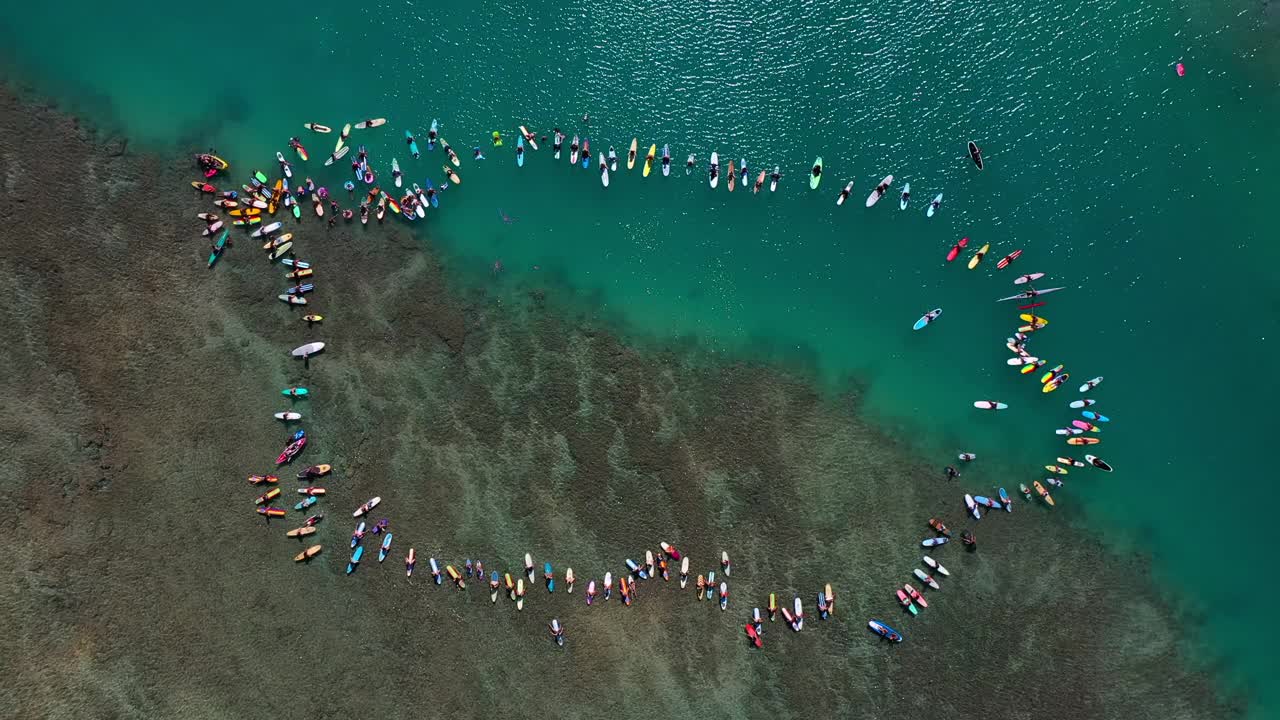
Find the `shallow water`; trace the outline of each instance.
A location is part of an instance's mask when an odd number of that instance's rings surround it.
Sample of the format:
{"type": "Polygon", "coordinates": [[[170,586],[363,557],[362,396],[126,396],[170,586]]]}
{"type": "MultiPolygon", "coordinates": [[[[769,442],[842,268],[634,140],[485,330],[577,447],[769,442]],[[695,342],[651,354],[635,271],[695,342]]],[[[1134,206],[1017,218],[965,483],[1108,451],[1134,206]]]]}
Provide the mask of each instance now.
{"type": "MultiPolygon", "coordinates": [[[[1057,411],[1084,378],[1105,374],[1099,409],[1113,417],[1099,452],[1120,470],[1104,480],[1071,477],[1058,508],[1121,547],[1153,552],[1157,574],[1207,630],[1207,658],[1225,657],[1258,694],[1266,638],[1275,634],[1264,603],[1271,578],[1243,597],[1237,581],[1264,566],[1265,505],[1204,501],[1206,478],[1252,477],[1275,392],[1249,372],[1222,372],[1224,348],[1235,358],[1265,358],[1276,317],[1254,309],[1275,305],[1262,189],[1276,160],[1263,123],[1277,108],[1275,49],[1256,14],[1241,4],[1194,11],[1098,2],[1071,9],[1004,10],[953,2],[926,10],[898,5],[846,11],[832,6],[723,5],[660,11],[647,6],[585,5],[563,10],[501,6],[442,7],[408,15],[400,4],[316,9],[307,19],[268,12],[256,18],[254,33],[230,32],[216,59],[190,51],[192,18],[126,7],[109,19],[53,7],[4,11],[6,24],[24,23],[8,64],[33,86],[154,146],[214,144],[239,166],[262,165],[307,118],[337,125],[365,114],[386,114],[393,122],[367,140],[376,163],[398,154],[413,178],[438,173],[439,152],[411,166],[398,139],[406,125],[422,134],[433,116],[463,156],[464,187],[446,191],[430,237],[455,275],[490,287],[489,266],[500,258],[505,272],[498,291],[566,283],[603,324],[658,348],[691,336],[701,347],[804,364],[835,385],[851,374],[869,384],[865,406],[895,434],[938,461],[963,448],[1001,462],[1009,476],[983,462],[965,473],[975,486],[1026,478],[1064,446],[1048,431],[1070,418],[1057,411]],[[515,170],[510,143],[476,168],[465,148],[515,124],[569,127],[587,109],[595,132],[623,152],[631,136],[673,144],[673,178],[620,176],[604,192],[595,171],[552,166],[545,148],[515,170]],[[988,301],[1014,292],[990,261],[1015,248],[1027,250],[1014,269],[1047,271],[1070,287],[1039,311],[1052,322],[1031,348],[1072,371],[1070,387],[1045,399],[1000,365],[1013,309],[988,301]],[[716,147],[726,161],[747,156],[753,168],[780,164],[786,176],[777,195],[707,194],[704,159],[716,147]],[[57,33],[84,34],[99,27],[110,64],[45,51],[57,33]],[[857,202],[888,171],[913,184],[913,207],[903,214],[889,198],[869,212],[857,202]],[[971,273],[940,258],[959,235],[994,244],[984,269],[971,273]],[[272,81],[207,70],[275,58],[295,70],[272,81]],[[819,151],[829,172],[817,194],[802,190],[804,170],[819,151]],[[973,416],[971,399],[1007,398],[1013,408],[999,417],[973,416]],[[947,312],[923,334],[906,331],[915,316],[936,305],[947,312]],[[965,139],[982,144],[989,165],[980,175],[964,159],[965,139]],[[922,205],[936,190],[947,193],[941,215],[926,221],[922,205]],[[831,202],[846,179],[856,180],[853,199],[838,211],[831,202]],[[698,171],[687,179],[681,166],[688,152],[698,153],[698,171]],[[147,34],[110,31],[144,22],[161,27],[147,34]],[[1179,80],[1170,66],[1181,58],[1190,72],[1179,80]]],[[[498,487],[467,502],[466,528],[507,491],[498,487]]],[[[327,151],[319,136],[307,136],[315,164],[327,151]]],[[[353,417],[379,408],[364,399],[346,409],[353,417]]],[[[365,303],[388,299],[365,288],[365,303]]]]}

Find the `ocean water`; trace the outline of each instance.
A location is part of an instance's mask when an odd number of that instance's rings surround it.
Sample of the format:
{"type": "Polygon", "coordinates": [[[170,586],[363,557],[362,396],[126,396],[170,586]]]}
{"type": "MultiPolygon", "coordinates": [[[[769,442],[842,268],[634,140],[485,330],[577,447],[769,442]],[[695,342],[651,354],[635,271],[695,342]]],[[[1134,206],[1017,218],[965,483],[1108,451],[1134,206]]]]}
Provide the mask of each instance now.
{"type": "MultiPolygon", "coordinates": [[[[1065,447],[1051,429],[1068,423],[1077,383],[1102,374],[1098,410],[1112,417],[1097,452],[1118,468],[1114,475],[1074,475],[1057,495],[1061,511],[1123,551],[1150,552],[1157,577],[1196,622],[1197,647],[1268,712],[1277,701],[1265,671],[1276,630],[1267,602],[1278,586],[1266,569],[1269,512],[1264,454],[1277,394],[1270,372],[1279,301],[1268,201],[1279,154],[1270,120],[1280,108],[1280,50],[1262,7],[1239,2],[1201,6],[1091,2],[1061,9],[1023,2],[997,9],[976,2],[846,7],[815,3],[610,4],[554,5],[368,3],[263,9],[242,22],[201,8],[122,6],[105,18],[86,2],[2,10],[0,26],[14,41],[3,56],[9,75],[149,147],[216,148],[239,168],[274,169],[271,157],[296,133],[319,165],[335,137],[303,134],[304,120],[336,126],[372,115],[391,118],[385,129],[352,135],[384,172],[397,156],[410,181],[440,180],[441,151],[425,152],[425,131],[433,117],[462,157],[463,186],[447,190],[422,231],[466,280],[514,293],[551,282],[571,286],[580,305],[644,345],[690,339],[722,353],[802,365],[833,387],[852,377],[868,384],[868,410],[940,464],[961,448],[1026,469],[1025,477],[989,477],[977,463],[965,475],[976,486],[1029,481],[1065,447]],[[514,167],[515,125],[587,135],[594,150],[671,143],[672,177],[621,170],[604,190],[595,171],[553,162],[547,146],[514,167]],[[1004,365],[1004,339],[1016,325],[1011,274],[1034,271],[1065,287],[1037,311],[1052,321],[1030,349],[1072,372],[1067,387],[1046,397],[1004,365]],[[709,191],[704,174],[711,150],[759,169],[780,165],[785,176],[777,193],[709,191]],[[978,271],[942,262],[946,250],[961,236],[993,248],[978,271]],[[895,191],[870,211],[860,202],[882,176],[895,175],[895,191]],[[999,416],[976,415],[969,403],[993,396],[1012,406],[999,416]],[[816,154],[827,166],[820,190],[810,193],[804,175],[816,154]],[[945,315],[925,332],[910,332],[914,318],[937,306],[945,315]],[[969,138],[983,146],[987,169],[978,173],[964,154],[969,138]],[[425,154],[411,162],[400,137],[415,130],[425,154]],[[994,260],[1017,248],[1025,252],[1010,270],[995,271],[994,260]],[[899,212],[895,192],[903,181],[912,183],[912,205],[899,212]],[[946,195],[939,215],[927,220],[923,207],[939,191],[946,195]],[[74,49],[53,50],[66,37],[95,38],[74,49]],[[849,179],[855,190],[843,208],[833,200],[849,179]],[[505,148],[488,146],[493,129],[508,136],[505,148]],[[471,146],[481,145],[489,159],[471,162],[471,146]],[[692,176],[682,168],[689,152],[698,157],[692,176]]],[[[312,176],[333,188],[345,179],[344,162],[312,176]]]]}

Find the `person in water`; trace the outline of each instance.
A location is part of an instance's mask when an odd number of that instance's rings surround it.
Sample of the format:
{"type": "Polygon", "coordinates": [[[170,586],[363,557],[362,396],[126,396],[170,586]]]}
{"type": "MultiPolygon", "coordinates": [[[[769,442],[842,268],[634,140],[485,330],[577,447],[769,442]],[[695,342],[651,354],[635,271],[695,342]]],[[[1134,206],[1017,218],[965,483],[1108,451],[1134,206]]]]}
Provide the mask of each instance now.
{"type": "Polygon", "coordinates": [[[946,476],[948,480],[956,480],[961,474],[952,466],[947,466],[944,471],[946,476]]]}
{"type": "Polygon", "coordinates": [[[481,148],[477,146],[478,147],[473,147],[473,156],[474,160],[484,160],[485,158],[482,153],[481,148]]]}

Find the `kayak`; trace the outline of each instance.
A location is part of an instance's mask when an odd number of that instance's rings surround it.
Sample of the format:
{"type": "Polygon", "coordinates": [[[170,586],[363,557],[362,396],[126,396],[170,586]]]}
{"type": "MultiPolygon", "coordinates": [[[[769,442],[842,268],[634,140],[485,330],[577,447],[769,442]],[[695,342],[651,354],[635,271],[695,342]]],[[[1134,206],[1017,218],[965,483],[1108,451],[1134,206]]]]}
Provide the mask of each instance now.
{"type": "Polygon", "coordinates": [[[1104,379],[1101,375],[1088,381],[1080,386],[1079,392],[1083,393],[1099,385],[1104,379]]]}
{"type": "Polygon", "coordinates": [[[358,565],[362,557],[364,549],[362,545],[356,547],[346,568],[346,574],[352,574],[358,565]]]}
{"type": "Polygon", "coordinates": [[[887,191],[893,180],[893,176],[888,174],[881,182],[871,193],[866,200],[866,207],[870,208],[876,204],[879,200],[887,191]]]}
{"type": "Polygon", "coordinates": [[[990,244],[984,244],[980,250],[972,257],[968,264],[968,269],[975,269],[983,259],[990,248],[990,244]]]}
{"type": "Polygon", "coordinates": [[[330,127],[317,123],[308,122],[303,125],[305,129],[307,129],[317,133],[327,134],[333,132],[330,127]]]}
{"type": "Polygon", "coordinates": [[[997,302],[1002,302],[1011,300],[1028,299],[1065,289],[1065,287],[1058,287],[1041,290],[1029,290],[1022,293],[997,300],[997,302]]]}
{"type": "Polygon", "coordinates": [[[902,642],[904,638],[900,633],[889,626],[878,620],[873,619],[868,621],[868,627],[879,636],[893,642],[902,642]]]}
{"type": "Polygon", "coordinates": [[[1008,407],[1006,403],[994,401],[975,401],[973,404],[975,408],[981,409],[998,410],[1002,410],[1008,407]]]}
{"type": "Polygon", "coordinates": [[[719,176],[718,153],[713,151],[710,160],[709,180],[710,186],[713,189],[717,188],[719,180],[719,176]]]}
{"type": "Polygon", "coordinates": [[[913,330],[920,330],[935,320],[942,312],[942,308],[937,308],[920,317],[913,326],[913,330]]]}
{"type": "Polygon", "coordinates": [[[840,193],[836,202],[837,206],[842,206],[845,201],[851,192],[854,183],[851,180],[840,193]]]}
{"type": "Polygon", "coordinates": [[[638,139],[633,137],[628,151],[627,164],[628,171],[634,169],[635,162],[637,157],[638,139]]]}
{"type": "Polygon", "coordinates": [[[276,460],[276,465],[281,465],[290,462],[300,453],[307,443],[307,438],[304,436],[299,437],[295,435],[295,439],[290,443],[286,447],[278,456],[276,460]]]}
{"type": "Polygon", "coordinates": [[[948,538],[944,537],[937,537],[933,538],[928,538],[922,541],[922,547],[933,547],[942,545],[948,543],[948,538]]]}
{"type": "Polygon", "coordinates": [[[968,151],[971,158],[979,170],[983,170],[983,161],[980,148],[972,141],[968,141],[968,151]]]}
{"type": "Polygon", "coordinates": [[[969,237],[964,237],[955,244],[948,253],[946,257],[946,262],[952,262],[957,258],[961,250],[966,247],[969,241],[969,237]]]}
{"type": "Polygon", "coordinates": [[[374,497],[356,509],[353,513],[353,517],[359,517],[365,514],[382,502],[380,497],[374,497]]]}
{"type": "Polygon", "coordinates": [[[902,192],[900,196],[900,210],[905,210],[908,206],[910,194],[910,184],[909,183],[904,183],[902,192]]]}
{"type": "Polygon", "coordinates": [[[974,516],[975,519],[981,519],[981,514],[975,499],[971,494],[965,494],[964,498],[965,504],[970,513],[974,516]]]}
{"type": "Polygon", "coordinates": [[[933,578],[917,568],[913,572],[914,575],[928,586],[935,590],[940,589],[940,585],[933,578]]]}
{"type": "Polygon", "coordinates": [[[609,187],[609,168],[604,154],[602,151],[599,155],[599,166],[601,174],[601,182],[604,187],[609,187]]]}
{"type": "Polygon", "coordinates": [[[569,161],[571,165],[576,164],[579,156],[580,143],[579,136],[575,135],[572,140],[570,148],[570,156],[569,161]]]}
{"type": "Polygon", "coordinates": [[[229,237],[229,229],[224,229],[222,234],[214,244],[208,260],[208,267],[212,267],[222,255],[225,251],[229,237]]]}
{"type": "Polygon", "coordinates": [[[927,217],[933,217],[937,209],[939,208],[943,198],[943,194],[939,193],[931,202],[926,212],[927,217]]]}
{"type": "Polygon", "coordinates": [[[524,150],[525,140],[523,136],[518,137],[516,153],[517,163],[518,167],[523,167],[524,161],[524,150]]]}
{"type": "Polygon", "coordinates": [[[1039,481],[1034,481],[1033,486],[1037,492],[1045,502],[1047,504],[1051,506],[1055,505],[1055,502],[1049,493],[1039,481]]]}
{"type": "Polygon", "coordinates": [[[813,167],[811,171],[810,184],[811,190],[816,190],[820,183],[823,164],[821,156],[820,156],[815,159],[813,167]]]}
{"type": "Polygon", "coordinates": [[[538,150],[538,147],[536,143],[535,135],[527,130],[525,126],[519,126],[519,130],[523,138],[527,139],[529,145],[532,150],[538,150]]]}
{"type": "Polygon", "coordinates": [[[642,177],[648,177],[651,171],[656,152],[656,144],[652,144],[646,155],[644,165],[642,172],[642,177]]]}
{"type": "Polygon", "coordinates": [[[383,562],[389,553],[392,542],[393,536],[389,531],[385,536],[379,550],[378,562],[383,562]]]}
{"type": "Polygon", "coordinates": [[[1003,269],[1008,266],[1022,254],[1023,250],[1018,249],[1002,258],[997,264],[997,269],[1003,269]]]}
{"type": "Polygon", "coordinates": [[[420,152],[416,142],[416,140],[410,131],[406,130],[404,133],[409,149],[413,157],[416,159],[420,157],[420,152]]]}
{"type": "Polygon", "coordinates": [[[293,349],[290,354],[294,357],[301,357],[305,358],[309,356],[314,355],[322,351],[327,346],[322,342],[313,342],[305,344],[293,349]]]}
{"type": "Polygon", "coordinates": [[[735,161],[731,160],[730,159],[727,170],[727,188],[729,192],[733,192],[736,186],[736,182],[735,161]]]}
{"type": "Polygon", "coordinates": [[[1014,280],[1014,284],[1023,284],[1040,279],[1040,278],[1044,277],[1045,273],[1031,273],[1020,276],[1014,280]]]}
{"type": "Polygon", "coordinates": [[[664,144],[661,161],[662,172],[663,176],[669,176],[671,159],[668,145],[664,144]]]}
{"type": "Polygon", "coordinates": [[[923,562],[931,569],[943,576],[948,576],[950,575],[949,571],[935,560],[928,556],[923,556],[923,562]]]}
{"type": "Polygon", "coordinates": [[[1106,472],[1112,472],[1113,468],[1102,459],[1095,456],[1086,454],[1084,459],[1091,465],[1106,472]]]}
{"type": "Polygon", "coordinates": [[[1109,417],[1090,411],[1083,411],[1081,415],[1087,419],[1105,423],[1110,421],[1109,417]]]}

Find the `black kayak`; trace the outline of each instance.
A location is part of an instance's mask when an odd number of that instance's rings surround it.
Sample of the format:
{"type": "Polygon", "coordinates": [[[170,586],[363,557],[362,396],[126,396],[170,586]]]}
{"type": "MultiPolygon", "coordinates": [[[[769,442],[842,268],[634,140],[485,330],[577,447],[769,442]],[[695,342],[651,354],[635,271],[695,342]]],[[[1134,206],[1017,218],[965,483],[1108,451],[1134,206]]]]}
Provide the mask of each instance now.
{"type": "Polygon", "coordinates": [[[984,167],[980,148],[972,141],[968,141],[968,151],[971,158],[980,171],[984,167]]]}

